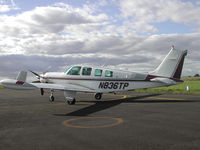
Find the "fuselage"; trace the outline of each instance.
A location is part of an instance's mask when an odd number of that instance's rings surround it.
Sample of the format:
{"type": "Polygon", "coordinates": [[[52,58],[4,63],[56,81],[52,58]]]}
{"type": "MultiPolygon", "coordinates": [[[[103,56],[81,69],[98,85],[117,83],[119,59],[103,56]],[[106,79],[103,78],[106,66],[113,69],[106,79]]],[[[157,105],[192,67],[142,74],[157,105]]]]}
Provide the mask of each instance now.
{"type": "Polygon", "coordinates": [[[42,75],[42,77],[40,81],[44,83],[51,83],[65,85],[69,84],[76,85],[87,88],[95,92],[102,93],[108,92],[112,92],[126,90],[157,87],[162,86],[165,84],[163,83],[157,82],[153,82],[150,80],[156,77],[148,74],[132,72],[119,70],[110,69],[99,67],[94,67],[78,65],[79,66],[73,66],[68,68],[63,72],[48,72],[42,75]]]}

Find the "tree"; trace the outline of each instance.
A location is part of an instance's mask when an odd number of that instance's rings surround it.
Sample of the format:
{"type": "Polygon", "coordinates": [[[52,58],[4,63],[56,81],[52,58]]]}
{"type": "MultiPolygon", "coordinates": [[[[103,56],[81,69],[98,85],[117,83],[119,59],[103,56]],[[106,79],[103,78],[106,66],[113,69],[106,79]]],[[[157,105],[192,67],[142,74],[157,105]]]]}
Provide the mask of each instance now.
{"type": "Polygon", "coordinates": [[[199,77],[200,75],[199,74],[195,74],[194,77],[199,77]]]}

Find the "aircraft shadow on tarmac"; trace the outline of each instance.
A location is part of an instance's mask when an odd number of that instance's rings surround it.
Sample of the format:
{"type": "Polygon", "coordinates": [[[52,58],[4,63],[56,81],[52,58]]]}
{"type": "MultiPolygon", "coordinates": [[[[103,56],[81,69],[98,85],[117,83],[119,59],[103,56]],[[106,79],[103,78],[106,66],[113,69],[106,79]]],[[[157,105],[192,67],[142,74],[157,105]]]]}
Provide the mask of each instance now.
{"type": "Polygon", "coordinates": [[[113,107],[122,103],[167,103],[188,102],[192,102],[194,101],[182,100],[158,100],[160,99],[154,100],[144,99],[142,98],[147,98],[149,97],[161,95],[162,94],[149,94],[147,95],[140,96],[134,97],[129,97],[124,99],[120,99],[105,101],[80,101],[83,102],[89,102],[94,103],[94,104],[87,107],[83,108],[80,109],[69,113],[63,114],[55,114],[53,115],[60,116],[87,116],[93,113],[107,109],[113,107]]]}

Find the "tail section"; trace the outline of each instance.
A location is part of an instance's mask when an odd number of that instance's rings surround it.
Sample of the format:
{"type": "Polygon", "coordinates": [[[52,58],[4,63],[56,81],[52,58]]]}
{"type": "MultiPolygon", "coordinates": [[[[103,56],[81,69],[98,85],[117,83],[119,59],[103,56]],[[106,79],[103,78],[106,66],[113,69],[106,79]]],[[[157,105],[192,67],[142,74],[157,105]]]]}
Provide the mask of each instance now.
{"type": "Polygon", "coordinates": [[[27,72],[23,71],[20,71],[16,79],[18,81],[26,82],[27,72]]]}
{"type": "Polygon", "coordinates": [[[184,59],[187,54],[187,50],[178,50],[173,47],[175,46],[172,46],[172,48],[168,54],[164,59],[160,65],[150,74],[152,75],[161,76],[165,77],[172,78],[180,79],[182,71],[183,63],[184,63],[184,59]]]}

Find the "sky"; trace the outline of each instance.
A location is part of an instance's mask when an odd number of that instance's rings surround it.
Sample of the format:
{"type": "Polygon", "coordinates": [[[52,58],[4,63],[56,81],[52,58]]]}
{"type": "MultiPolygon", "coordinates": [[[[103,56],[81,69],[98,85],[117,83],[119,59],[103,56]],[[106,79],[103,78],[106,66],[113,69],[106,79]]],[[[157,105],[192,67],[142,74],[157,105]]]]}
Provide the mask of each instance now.
{"type": "Polygon", "coordinates": [[[200,71],[200,1],[196,0],[108,0],[41,0],[28,1],[26,0],[0,0],[0,78],[9,77],[14,78],[20,70],[32,70],[38,72],[43,72],[49,69],[49,71],[64,71],[67,66],[77,64],[88,64],[132,71],[147,72],[154,70],[161,62],[169,51],[173,44],[176,49],[189,50],[185,62],[182,76],[192,76],[200,71]]]}

